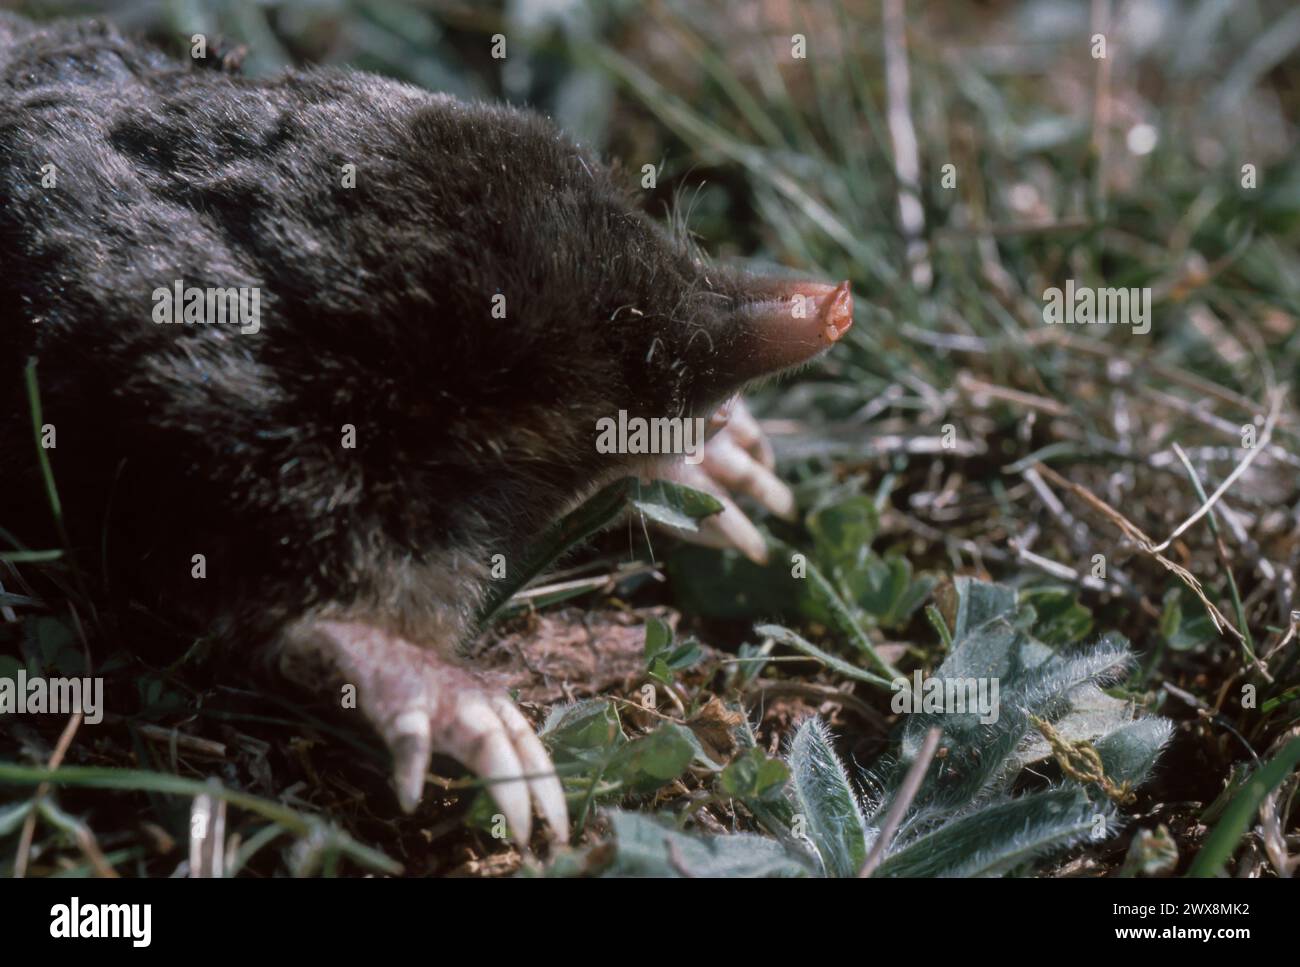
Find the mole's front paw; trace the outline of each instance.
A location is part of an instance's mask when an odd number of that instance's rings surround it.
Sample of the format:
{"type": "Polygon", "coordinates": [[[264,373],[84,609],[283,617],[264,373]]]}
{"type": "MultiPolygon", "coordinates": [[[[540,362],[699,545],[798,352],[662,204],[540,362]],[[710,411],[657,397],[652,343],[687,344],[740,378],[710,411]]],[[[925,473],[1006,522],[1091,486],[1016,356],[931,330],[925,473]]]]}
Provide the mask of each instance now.
{"type": "Polygon", "coordinates": [[[356,685],[358,706],[393,754],[395,788],[403,810],[412,812],[421,798],[430,756],[436,752],[457,759],[484,778],[515,839],[524,846],[529,842],[533,805],[550,827],[556,841],[568,842],[568,814],[563,792],[547,752],[529,724],[507,696],[481,683],[473,674],[446,657],[363,623],[320,621],[298,626],[286,636],[280,663],[287,675],[303,684],[319,686],[323,669],[330,680],[356,685]]]}
{"type": "Polygon", "coordinates": [[[768,556],[765,540],[755,526],[730,498],[728,493],[744,493],[778,516],[789,520],[795,516],[796,506],[793,492],[773,473],[774,459],[770,445],[742,400],[737,398],[713,416],[713,424],[718,430],[705,444],[701,462],[693,465],[679,459],[665,475],[685,485],[713,494],[723,505],[723,511],[701,521],[699,532],[674,531],[686,539],[710,546],[735,548],[757,563],[765,564],[768,556]]]}

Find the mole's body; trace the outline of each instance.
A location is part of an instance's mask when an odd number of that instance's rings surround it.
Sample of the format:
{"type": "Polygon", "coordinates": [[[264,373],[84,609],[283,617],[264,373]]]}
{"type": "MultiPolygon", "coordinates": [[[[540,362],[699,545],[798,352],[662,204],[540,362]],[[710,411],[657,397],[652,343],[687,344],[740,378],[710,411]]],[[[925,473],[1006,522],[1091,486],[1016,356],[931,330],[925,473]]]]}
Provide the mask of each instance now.
{"type": "MultiPolygon", "coordinates": [[[[765,283],[705,266],[632,207],[601,166],[540,117],[500,107],[470,105],[364,73],[314,70],[256,81],[172,61],[96,24],[33,25],[0,15],[0,450],[5,463],[0,523],[46,520],[21,369],[34,358],[44,414],[58,441],[49,453],[74,544],[98,551],[105,534],[109,574],[144,606],[199,623],[235,647],[268,647],[291,677],[319,688],[357,684],[362,711],[394,750],[401,801],[418,801],[430,748],[444,750],[492,778],[549,772],[544,751],[510,701],[481,689],[452,656],[482,598],[493,554],[518,555],[538,530],[598,483],[639,468],[595,447],[597,421],[624,411],[649,418],[706,416],[752,378],[802,362],[838,338],[851,320],[846,286],[765,283]],[[196,314],[227,306],[238,323],[196,314]],[[224,290],[210,301],[186,290],[224,290]]],[[[746,419],[703,465],[719,481],[782,504],[781,487],[761,465],[762,444],[746,419]]],[[[564,804],[554,777],[496,784],[493,788],[514,831],[527,835],[530,797],[562,836],[564,804]]],[[[721,531],[755,554],[748,522],[729,505],[721,531]]]]}

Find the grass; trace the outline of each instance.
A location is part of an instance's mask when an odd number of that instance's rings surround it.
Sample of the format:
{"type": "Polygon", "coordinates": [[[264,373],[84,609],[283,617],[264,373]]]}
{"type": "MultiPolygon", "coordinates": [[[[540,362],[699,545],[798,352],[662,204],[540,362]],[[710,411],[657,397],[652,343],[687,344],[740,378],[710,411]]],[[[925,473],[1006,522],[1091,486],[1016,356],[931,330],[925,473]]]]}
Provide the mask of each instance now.
{"type": "MultiPolygon", "coordinates": [[[[765,520],[779,564],[764,570],[732,555],[654,541],[656,568],[626,564],[648,556],[639,527],[603,534],[569,570],[548,575],[487,634],[482,654],[590,640],[639,668],[633,693],[599,661],[577,692],[601,700],[547,726],[575,811],[587,817],[583,843],[655,841],[665,815],[678,833],[765,832],[780,837],[787,805],[753,777],[801,767],[778,756],[809,712],[829,716],[839,760],[870,761],[897,753],[901,737],[883,680],[943,663],[964,614],[957,578],[996,580],[1030,609],[1033,638],[1064,654],[1118,631],[1139,659],[1105,694],[1175,723],[1174,738],[1115,839],[1080,843],[1012,869],[1049,875],[1118,873],[1138,832],[1167,831],[1178,855],[1165,874],[1288,874],[1300,849],[1295,751],[1300,705],[1294,602],[1300,437],[1293,383],[1300,354],[1299,27],[1281,2],[1198,3],[1148,36],[1122,20],[1106,25],[1108,61],[1090,56],[1092,26],[1078,4],[907,5],[907,28],[860,5],[818,0],[763,26],[687,4],[599,4],[591,17],[518,29],[496,12],[393,3],[383,19],[366,3],[308,15],[310,4],[278,3],[269,21],[244,4],[214,5],[210,27],[250,41],[299,17],[335,18],[341,50],[310,50],[424,82],[452,75],[462,90],[530,99],[602,143],[631,170],[663,162],[651,211],[691,196],[690,225],[710,252],[852,280],[858,322],[823,366],[756,399],[806,516],[797,525],[765,520]],[[1152,330],[1044,325],[1043,292],[1064,282],[1152,289],[1152,330]],[[530,81],[509,80],[471,54],[502,28],[531,67],[530,81]],[[675,623],[671,641],[642,656],[637,627],[651,611],[675,623]],[[792,553],[812,562],[806,585],[789,581],[792,553]],[[918,144],[918,180],[906,175],[909,138],[918,144]],[[809,38],[806,60],[790,57],[793,33],[809,38]],[[749,713],[753,735],[737,738],[736,714],[749,713]],[[900,62],[912,96],[899,108],[900,62]],[[1178,532],[1229,481],[1212,509],[1178,532]]],[[[65,744],[72,766],[29,767],[59,745],[39,728],[0,738],[0,795],[17,790],[21,821],[0,822],[0,871],[59,872],[108,864],[139,875],[171,873],[183,856],[157,834],[184,841],[189,808],[211,774],[223,775],[233,835],[259,847],[240,864],[246,876],[308,870],[497,873],[518,870],[522,857],[488,833],[490,812],[474,779],[447,779],[413,819],[397,819],[384,786],[384,756],[371,740],[289,706],[267,716],[265,699],[207,681],[196,659],[157,669],[113,652],[96,663],[132,713],[65,744]],[[271,835],[316,843],[330,829],[329,864],[265,849],[271,835]],[[94,775],[125,793],[92,792],[94,775]]],[[[20,591],[0,635],[25,662],[75,673],[79,653],[95,653],[94,628],[81,630],[93,577],[56,549],[13,548],[2,554],[20,591]]],[[[560,704],[537,680],[520,677],[524,708],[556,716],[560,704]]],[[[763,846],[734,868],[770,871],[786,861],[763,846]]],[[[250,68],[273,69],[291,47],[282,35],[250,68]]],[[[551,872],[589,869],[581,854],[557,860],[551,872]]],[[[849,770],[849,781],[870,799],[872,777],[849,770]]],[[[1020,777],[1020,794],[1058,795],[1020,777]]]]}

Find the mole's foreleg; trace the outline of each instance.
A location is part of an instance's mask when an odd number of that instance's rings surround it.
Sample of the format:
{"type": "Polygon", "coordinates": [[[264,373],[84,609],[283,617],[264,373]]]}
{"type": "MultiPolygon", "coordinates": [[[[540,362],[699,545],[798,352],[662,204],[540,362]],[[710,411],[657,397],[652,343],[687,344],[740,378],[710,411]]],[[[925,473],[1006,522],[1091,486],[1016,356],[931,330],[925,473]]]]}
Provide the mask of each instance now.
{"type": "Polygon", "coordinates": [[[393,756],[394,782],[402,809],[412,812],[421,798],[430,756],[436,752],[456,759],[484,778],[514,837],[522,846],[528,844],[534,804],[558,842],[568,842],[568,816],[563,792],[547,752],[529,724],[504,693],[492,689],[451,658],[435,650],[423,648],[374,626],[358,622],[316,620],[301,623],[287,630],[277,655],[281,672],[300,685],[318,692],[351,683],[356,689],[357,706],[384,741],[393,756]]]}

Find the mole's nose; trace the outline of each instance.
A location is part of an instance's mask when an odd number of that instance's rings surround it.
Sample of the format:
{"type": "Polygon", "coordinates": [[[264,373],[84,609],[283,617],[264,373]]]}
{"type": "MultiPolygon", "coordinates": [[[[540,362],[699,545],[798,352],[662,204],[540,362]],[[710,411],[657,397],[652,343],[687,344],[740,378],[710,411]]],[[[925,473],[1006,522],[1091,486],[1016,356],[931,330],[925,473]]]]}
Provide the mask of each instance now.
{"type": "Polygon", "coordinates": [[[774,280],[762,283],[763,297],[741,309],[747,336],[738,344],[739,358],[735,359],[733,374],[744,380],[796,366],[813,358],[843,337],[853,324],[853,300],[848,280],[835,284],[801,281],[774,280]]]}
{"type": "Polygon", "coordinates": [[[767,323],[771,328],[783,330],[786,338],[796,342],[815,335],[829,344],[838,341],[853,325],[853,300],[849,282],[845,280],[836,285],[816,282],[792,282],[779,285],[773,294],[775,298],[757,304],[753,310],[757,316],[768,316],[767,323]]]}
{"type": "Polygon", "coordinates": [[[816,313],[822,324],[823,334],[830,343],[837,341],[850,329],[853,323],[853,301],[849,282],[846,280],[834,286],[822,283],[796,283],[795,288],[799,294],[812,301],[816,313]]]}

